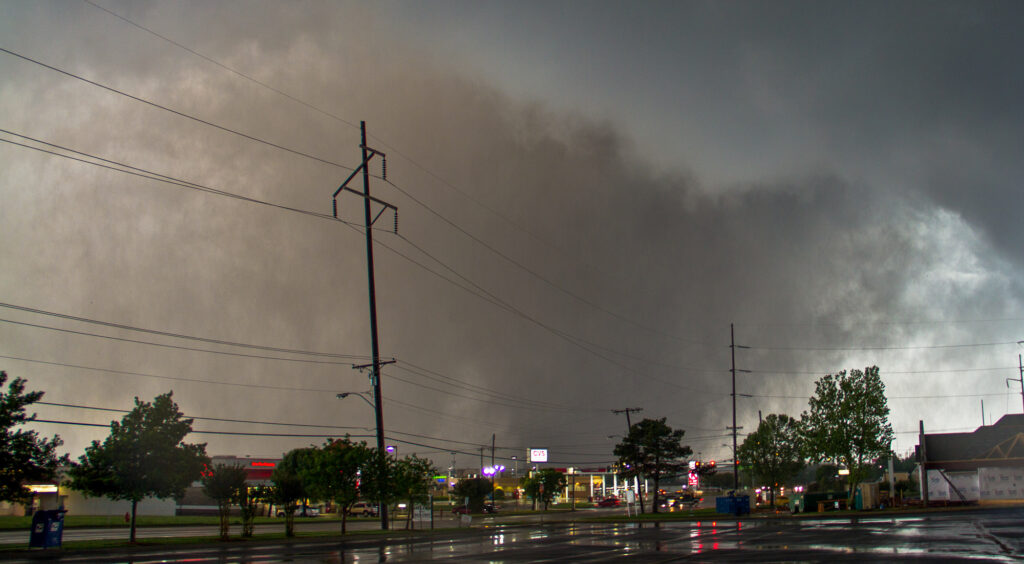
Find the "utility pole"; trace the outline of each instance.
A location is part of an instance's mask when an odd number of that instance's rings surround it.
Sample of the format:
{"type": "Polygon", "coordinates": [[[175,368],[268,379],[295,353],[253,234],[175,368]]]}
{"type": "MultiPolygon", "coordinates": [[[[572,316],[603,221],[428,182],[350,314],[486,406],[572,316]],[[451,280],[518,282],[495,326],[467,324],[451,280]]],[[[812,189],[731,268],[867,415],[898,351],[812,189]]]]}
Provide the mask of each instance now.
{"type": "Polygon", "coordinates": [[[1020,377],[1016,379],[1010,378],[1006,378],[1007,387],[1009,387],[1009,382],[1013,381],[1021,383],[1022,387],[1021,391],[1022,399],[1022,404],[1024,404],[1024,361],[1022,361],[1022,356],[1020,353],[1018,356],[1019,363],[1020,377]]]}
{"type": "MultiPolygon", "coordinates": [[[[378,155],[382,158],[384,172],[386,168],[386,155],[367,146],[366,123],[361,121],[361,147],[362,162],[340,186],[333,195],[333,215],[337,219],[337,197],[343,190],[361,196],[364,200],[365,231],[371,335],[371,351],[372,357],[371,382],[373,387],[378,459],[378,479],[382,489],[387,482],[387,472],[385,458],[384,434],[378,334],[374,271],[372,226],[386,209],[392,209],[395,214],[395,230],[397,234],[397,207],[370,196],[369,172],[368,168],[369,160],[378,155]],[[363,178],[363,189],[362,193],[346,186],[361,171],[363,178]],[[375,218],[371,215],[371,201],[384,206],[375,218]]],[[[378,499],[381,529],[388,530],[388,516],[387,505],[383,499],[378,499]]],[[[386,178],[386,171],[382,175],[386,178]]]]}
{"type": "Polygon", "coordinates": [[[928,461],[926,445],[926,437],[924,429],[923,420],[919,420],[919,473],[920,471],[919,482],[923,507],[927,508],[929,503],[928,486],[928,474],[927,465],[928,461]]]}
{"type": "Polygon", "coordinates": [[[613,414],[620,414],[625,413],[627,421],[627,437],[631,427],[630,413],[632,412],[637,413],[641,412],[644,408],[635,407],[633,408],[615,409],[611,410],[613,414]]]}
{"type": "Polygon", "coordinates": [[[491,484],[492,488],[491,495],[491,503],[493,506],[494,500],[494,489],[496,473],[495,462],[494,458],[495,454],[495,439],[496,435],[492,432],[491,457],[491,484]]]}
{"type": "Polygon", "coordinates": [[[733,469],[734,479],[734,490],[738,490],[738,476],[737,435],[738,428],[736,418],[736,372],[742,372],[749,373],[749,370],[738,370],[736,367],[735,352],[737,348],[746,349],[750,347],[735,345],[734,325],[730,323],[731,374],[732,378],[732,426],[728,428],[732,430],[733,469]]]}
{"type": "Polygon", "coordinates": [[[1018,355],[1019,363],[1019,370],[1020,378],[1022,385],[1022,405],[1024,405],[1024,361],[1021,354],[1018,355]]]}

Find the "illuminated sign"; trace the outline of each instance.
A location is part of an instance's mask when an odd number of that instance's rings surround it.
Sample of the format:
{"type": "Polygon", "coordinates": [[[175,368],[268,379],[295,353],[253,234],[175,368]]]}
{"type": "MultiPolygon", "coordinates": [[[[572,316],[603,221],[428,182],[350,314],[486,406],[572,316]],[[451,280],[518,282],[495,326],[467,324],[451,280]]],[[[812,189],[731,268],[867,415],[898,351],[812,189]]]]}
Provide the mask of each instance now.
{"type": "Polygon", "coordinates": [[[529,463],[540,463],[548,461],[548,449],[537,449],[531,448],[529,451],[529,463]]]}
{"type": "Polygon", "coordinates": [[[58,493],[58,485],[46,484],[48,485],[31,485],[25,486],[33,493],[58,493]]]}
{"type": "Polygon", "coordinates": [[[276,464],[272,462],[267,462],[253,461],[250,465],[254,467],[267,467],[272,468],[276,466],[276,464]]]}

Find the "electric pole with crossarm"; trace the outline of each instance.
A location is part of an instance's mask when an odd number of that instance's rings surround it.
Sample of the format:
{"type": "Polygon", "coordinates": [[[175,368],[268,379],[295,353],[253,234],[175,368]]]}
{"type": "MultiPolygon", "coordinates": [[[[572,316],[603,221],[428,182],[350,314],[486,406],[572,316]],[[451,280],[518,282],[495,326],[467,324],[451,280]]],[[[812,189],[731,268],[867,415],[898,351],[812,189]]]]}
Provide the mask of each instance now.
{"type": "Polygon", "coordinates": [[[374,397],[374,404],[378,458],[378,477],[381,497],[378,501],[382,529],[388,529],[388,518],[387,505],[383,499],[383,490],[387,482],[387,468],[385,462],[385,454],[382,397],[380,377],[380,366],[376,304],[373,252],[372,227],[375,222],[386,209],[394,210],[395,217],[395,232],[397,232],[397,208],[393,205],[370,196],[369,172],[368,164],[373,157],[380,156],[382,160],[382,176],[386,181],[386,155],[367,146],[366,124],[364,120],[360,125],[362,162],[340,186],[333,195],[333,215],[337,219],[337,197],[343,190],[362,197],[364,202],[366,252],[367,258],[372,361],[371,366],[371,380],[374,397]],[[362,171],[363,183],[363,191],[359,192],[346,186],[362,171]],[[371,202],[384,207],[372,218],[371,202]]]}

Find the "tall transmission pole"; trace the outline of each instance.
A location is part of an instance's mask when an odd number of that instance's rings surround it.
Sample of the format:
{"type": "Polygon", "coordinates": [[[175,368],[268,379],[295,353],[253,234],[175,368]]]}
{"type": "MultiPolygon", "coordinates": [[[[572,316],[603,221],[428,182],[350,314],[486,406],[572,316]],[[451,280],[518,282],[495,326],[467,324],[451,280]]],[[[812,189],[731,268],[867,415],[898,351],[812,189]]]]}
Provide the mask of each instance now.
{"type": "Polygon", "coordinates": [[[637,413],[642,412],[643,408],[636,407],[632,408],[616,409],[611,410],[613,414],[620,414],[624,413],[626,415],[627,423],[627,437],[631,428],[630,413],[637,413]]]}
{"type": "MultiPolygon", "coordinates": [[[[1021,393],[1022,397],[1022,403],[1024,403],[1024,361],[1022,361],[1022,355],[1020,354],[1018,355],[1020,375],[1019,379],[1008,378],[1006,379],[1007,387],[1009,387],[1009,382],[1013,381],[1021,383],[1022,387],[1021,393]]],[[[1024,343],[1024,342],[1018,342],[1018,344],[1024,343]]]]}
{"type": "Polygon", "coordinates": [[[749,373],[749,370],[740,370],[736,368],[735,352],[737,348],[745,349],[750,347],[735,344],[734,324],[730,324],[731,373],[732,379],[732,426],[728,428],[732,430],[733,467],[734,481],[734,490],[738,490],[738,469],[739,463],[737,453],[737,432],[740,427],[737,427],[736,414],[736,372],[742,372],[749,373]]]}
{"type": "MultiPolygon", "coordinates": [[[[364,201],[365,231],[367,263],[372,356],[371,379],[374,396],[374,404],[378,458],[378,478],[381,486],[387,483],[387,470],[385,462],[385,451],[380,366],[376,304],[373,251],[372,226],[386,209],[392,209],[395,214],[395,229],[397,233],[397,207],[370,196],[369,169],[368,164],[373,157],[379,155],[383,162],[383,176],[386,180],[386,155],[367,146],[366,123],[361,121],[361,147],[362,162],[340,186],[333,195],[333,216],[337,218],[337,197],[344,190],[362,197],[364,201]],[[359,172],[363,174],[363,189],[361,193],[347,186],[359,172]],[[373,217],[372,215],[371,201],[384,207],[373,217]]],[[[381,529],[388,530],[388,518],[387,503],[382,499],[378,499],[381,529]]]]}

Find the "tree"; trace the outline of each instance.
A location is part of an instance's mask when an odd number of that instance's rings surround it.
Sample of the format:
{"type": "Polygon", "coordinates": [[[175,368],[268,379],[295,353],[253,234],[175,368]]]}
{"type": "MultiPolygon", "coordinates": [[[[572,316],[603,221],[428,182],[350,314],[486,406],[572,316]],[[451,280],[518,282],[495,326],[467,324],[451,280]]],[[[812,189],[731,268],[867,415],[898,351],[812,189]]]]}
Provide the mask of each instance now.
{"type": "Polygon", "coordinates": [[[748,435],[739,448],[739,459],[751,465],[755,480],[768,484],[771,493],[770,500],[774,505],[775,493],[779,485],[799,472],[804,467],[804,462],[798,421],[784,414],[769,414],[759,425],[756,431],[748,435]]]}
{"type": "Polygon", "coordinates": [[[366,498],[376,501],[385,506],[390,506],[397,501],[397,497],[393,477],[395,470],[395,459],[387,454],[386,451],[374,448],[369,448],[367,458],[361,474],[361,491],[366,498]]]}
{"type": "MultiPolygon", "coordinates": [[[[645,419],[631,426],[628,435],[615,447],[614,454],[619,460],[619,474],[628,479],[637,476],[651,478],[654,486],[654,497],[652,501],[652,512],[658,513],[658,490],[662,479],[671,479],[688,469],[687,461],[682,459],[692,454],[690,447],[681,445],[685,430],[673,430],[665,423],[666,418],[659,419],[645,419]]],[[[644,512],[643,499],[641,495],[641,512],[644,512]]]]}
{"type": "Polygon", "coordinates": [[[536,510],[537,501],[540,496],[541,489],[540,485],[541,483],[538,477],[534,475],[529,475],[521,478],[520,483],[525,495],[529,496],[532,502],[532,510],[536,510]]]}
{"type": "Polygon", "coordinates": [[[567,486],[567,481],[565,476],[562,472],[552,468],[545,468],[536,473],[540,488],[539,496],[544,504],[544,510],[547,511],[549,505],[553,500],[555,495],[567,486]]]}
{"type": "Polygon", "coordinates": [[[295,469],[305,484],[308,495],[318,500],[334,502],[341,514],[341,533],[346,533],[348,511],[358,498],[361,469],[369,464],[369,458],[372,454],[365,443],[354,443],[347,438],[336,440],[329,440],[319,449],[311,449],[308,463],[300,465],[295,469]]]}
{"type": "Polygon", "coordinates": [[[172,391],[156,397],[152,403],[135,400],[135,408],[122,418],[121,422],[111,421],[110,434],[104,442],[93,441],[70,471],[70,487],[93,497],[105,496],[113,500],[127,500],[131,502],[130,542],[135,542],[135,526],[138,501],[150,496],[162,499],[183,496],[185,488],[201,476],[202,469],[210,461],[205,452],[205,444],[187,444],[181,441],[191,431],[193,419],[185,419],[172,399],[172,391]]]}
{"type": "Polygon", "coordinates": [[[266,486],[244,486],[238,490],[236,501],[239,505],[242,519],[242,538],[249,538],[253,536],[254,532],[254,521],[260,503],[273,500],[273,488],[266,486]]]}
{"type": "Polygon", "coordinates": [[[413,455],[400,460],[395,464],[392,479],[396,496],[408,502],[409,511],[405,529],[411,528],[413,513],[417,503],[423,504],[427,502],[434,475],[437,471],[436,467],[428,460],[413,455]]]}
{"type": "Polygon", "coordinates": [[[889,411],[885,395],[885,385],[880,379],[878,366],[871,366],[862,371],[854,369],[847,375],[846,370],[834,375],[828,375],[817,381],[815,394],[809,401],[810,411],[802,414],[801,423],[806,451],[810,457],[819,461],[831,459],[849,470],[848,480],[851,506],[856,485],[863,480],[867,473],[867,466],[871,461],[887,454],[893,439],[893,431],[888,419],[889,411]]]}
{"type": "Polygon", "coordinates": [[[55,450],[64,443],[56,434],[51,439],[40,438],[35,431],[13,428],[35,420],[36,414],[26,415],[25,407],[39,401],[45,394],[39,391],[24,393],[25,379],[17,378],[10,382],[6,394],[1,389],[7,379],[7,373],[0,370],[0,501],[25,502],[31,499],[32,493],[25,487],[26,483],[53,480],[58,467],[68,463],[67,455],[58,457],[55,450]]]}
{"type": "Polygon", "coordinates": [[[239,497],[240,491],[244,490],[246,486],[245,482],[247,476],[244,468],[237,465],[229,465],[218,464],[211,471],[204,473],[201,480],[202,484],[202,491],[217,502],[221,540],[229,540],[229,527],[230,507],[239,497]]]}
{"type": "Polygon", "coordinates": [[[274,471],[271,478],[273,486],[269,494],[274,503],[280,505],[284,511],[286,520],[285,525],[286,537],[294,537],[294,515],[297,505],[297,501],[304,499],[306,495],[305,487],[301,478],[290,465],[285,465],[289,452],[274,471]]]}
{"type": "Polygon", "coordinates": [[[469,479],[460,479],[453,488],[453,492],[458,500],[469,499],[468,506],[470,511],[474,513],[482,512],[484,501],[493,489],[490,480],[483,478],[471,478],[469,479]]]}

